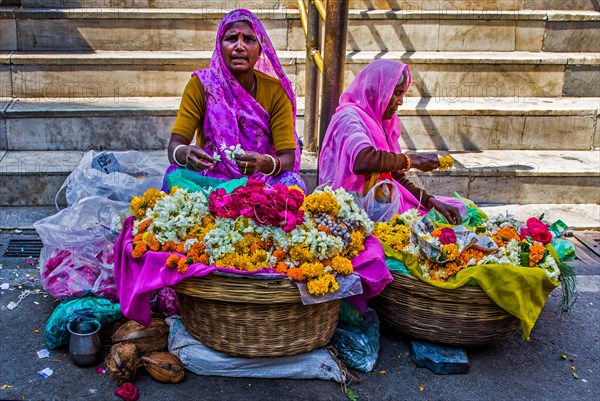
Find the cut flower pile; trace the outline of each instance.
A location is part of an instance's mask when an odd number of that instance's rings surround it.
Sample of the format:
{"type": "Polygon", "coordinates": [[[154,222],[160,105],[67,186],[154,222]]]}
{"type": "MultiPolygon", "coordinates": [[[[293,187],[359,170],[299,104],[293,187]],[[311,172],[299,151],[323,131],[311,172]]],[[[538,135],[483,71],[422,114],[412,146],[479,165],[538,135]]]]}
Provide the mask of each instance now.
{"type": "Polygon", "coordinates": [[[373,224],[362,209],[354,203],[352,196],[342,189],[334,191],[327,187],[305,197],[301,189],[280,184],[268,188],[263,180],[249,178],[246,185],[238,187],[229,193],[220,187],[206,196],[200,192],[191,192],[176,187],[168,194],[151,189],[142,196],[132,199],[131,207],[136,219],[134,223],[132,257],[141,258],[149,251],[170,253],[166,265],[184,274],[190,265],[197,263],[248,271],[268,269],[287,275],[297,281],[306,281],[308,290],[312,295],[324,295],[329,292],[335,292],[340,288],[335,276],[352,274],[353,270],[351,259],[364,249],[364,240],[373,231],[373,224]]]}
{"type": "Polygon", "coordinates": [[[475,227],[457,226],[435,223],[427,216],[419,217],[414,209],[399,215],[395,215],[389,222],[377,223],[373,234],[381,241],[397,252],[407,252],[418,260],[423,277],[430,280],[444,282],[461,270],[471,266],[488,264],[521,266],[529,268],[542,268],[549,278],[555,282],[570,280],[571,271],[554,249],[553,242],[566,241],[559,238],[566,227],[559,221],[551,225],[535,217],[529,218],[526,223],[519,222],[511,215],[499,215],[487,220],[483,225],[475,227]],[[560,275],[566,274],[567,278],[560,275]]]}

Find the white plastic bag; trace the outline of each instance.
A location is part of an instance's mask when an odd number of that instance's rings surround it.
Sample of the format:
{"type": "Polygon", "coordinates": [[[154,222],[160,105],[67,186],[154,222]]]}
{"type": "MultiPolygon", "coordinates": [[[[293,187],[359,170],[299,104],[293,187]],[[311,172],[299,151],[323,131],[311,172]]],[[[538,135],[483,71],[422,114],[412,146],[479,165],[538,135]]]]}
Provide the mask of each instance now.
{"type": "Polygon", "coordinates": [[[390,220],[399,210],[401,202],[401,196],[399,190],[393,181],[386,179],[377,182],[369,191],[363,200],[363,208],[371,220],[377,222],[385,222],[390,220]]]}
{"type": "Polygon", "coordinates": [[[68,207],[74,204],[79,200],[91,196],[99,196],[118,201],[130,202],[133,196],[140,196],[149,188],[161,188],[164,175],[168,165],[166,158],[164,162],[156,162],[150,159],[146,154],[136,151],[112,152],[103,152],[89,151],[83,157],[78,166],[66,179],[57,194],[56,201],[61,191],[66,187],[66,198],[68,207]]]}
{"type": "Polygon", "coordinates": [[[53,297],[64,300],[92,293],[112,301],[118,301],[114,277],[114,244],[124,216],[130,208],[129,203],[114,201],[101,197],[89,197],[80,200],[72,206],[34,223],[34,227],[38,233],[44,245],[40,257],[40,274],[43,287],[53,297]]]}

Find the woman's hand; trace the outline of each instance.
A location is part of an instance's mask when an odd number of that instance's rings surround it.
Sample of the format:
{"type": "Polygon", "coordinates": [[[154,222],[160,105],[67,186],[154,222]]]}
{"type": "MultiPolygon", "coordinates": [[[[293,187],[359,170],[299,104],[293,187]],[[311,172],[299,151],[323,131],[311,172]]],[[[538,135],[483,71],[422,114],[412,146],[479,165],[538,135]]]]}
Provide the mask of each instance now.
{"type": "Polygon", "coordinates": [[[246,151],[243,155],[236,156],[236,163],[241,173],[250,176],[258,172],[265,174],[267,174],[274,170],[273,159],[263,154],[258,153],[250,151],[246,151]]]}
{"type": "Polygon", "coordinates": [[[185,160],[184,164],[185,164],[187,169],[194,171],[199,171],[213,168],[216,160],[209,155],[202,149],[194,145],[188,145],[177,152],[176,158],[180,161],[185,160]]]}
{"type": "Polygon", "coordinates": [[[438,157],[436,153],[412,153],[407,155],[411,158],[411,167],[418,169],[424,172],[432,171],[440,167],[439,161],[438,157]]]}
{"type": "Polygon", "coordinates": [[[433,197],[431,197],[428,202],[427,206],[433,208],[439,212],[445,217],[449,224],[458,225],[462,223],[462,218],[459,209],[453,206],[447,204],[438,200],[433,197]]]}

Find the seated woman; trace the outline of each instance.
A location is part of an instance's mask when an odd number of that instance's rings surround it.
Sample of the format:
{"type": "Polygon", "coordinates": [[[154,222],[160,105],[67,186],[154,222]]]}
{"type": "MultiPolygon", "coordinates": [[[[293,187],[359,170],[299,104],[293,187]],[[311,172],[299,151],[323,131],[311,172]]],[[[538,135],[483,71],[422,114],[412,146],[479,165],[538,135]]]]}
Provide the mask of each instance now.
{"type": "Polygon", "coordinates": [[[403,174],[411,168],[416,168],[422,171],[431,171],[439,167],[439,161],[436,153],[402,153],[398,141],[400,137],[400,122],[396,112],[403,102],[403,98],[411,83],[411,77],[408,66],[399,62],[388,60],[375,60],[361,71],[340,98],[340,105],[333,116],[326,132],[319,160],[319,183],[329,183],[334,189],[340,187],[365,195],[377,180],[383,178],[392,178],[401,195],[399,214],[411,208],[417,208],[422,215],[433,208],[440,212],[453,225],[462,223],[461,213],[467,213],[464,204],[456,199],[444,197],[434,197],[414,185],[403,174]]]}
{"type": "Polygon", "coordinates": [[[166,174],[180,167],[195,171],[202,175],[227,180],[249,176],[265,179],[268,184],[282,183],[286,185],[298,185],[305,191],[305,185],[299,175],[300,153],[297,136],[294,129],[296,105],[291,83],[282,68],[267,33],[258,18],[249,11],[239,9],[224,15],[218,29],[215,48],[209,68],[194,72],[184,91],[168,147],[168,157],[172,164],[166,174]],[[232,161],[226,157],[226,150],[239,144],[245,152],[232,161]],[[196,135],[196,144],[191,143],[196,135]]]}

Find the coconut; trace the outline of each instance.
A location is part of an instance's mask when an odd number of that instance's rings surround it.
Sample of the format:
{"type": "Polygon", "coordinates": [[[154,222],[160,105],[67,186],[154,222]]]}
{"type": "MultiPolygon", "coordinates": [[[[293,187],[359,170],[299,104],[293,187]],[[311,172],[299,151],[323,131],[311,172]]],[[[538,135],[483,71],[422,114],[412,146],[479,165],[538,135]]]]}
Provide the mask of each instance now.
{"type": "Polygon", "coordinates": [[[145,367],[151,376],[156,380],[163,383],[177,383],[184,379],[185,373],[183,365],[179,358],[177,356],[167,352],[152,352],[145,355],[141,358],[145,367]]]}
{"type": "Polygon", "coordinates": [[[111,376],[119,384],[128,381],[132,381],[136,374],[138,366],[140,366],[140,361],[138,351],[135,344],[122,343],[112,345],[111,351],[106,360],[106,365],[111,376]]]}
{"type": "Polygon", "coordinates": [[[113,343],[130,343],[135,344],[140,354],[155,351],[161,351],[167,347],[169,329],[167,323],[162,319],[156,318],[152,318],[151,323],[149,327],[145,327],[134,321],[128,321],[119,327],[112,336],[113,343]]]}

